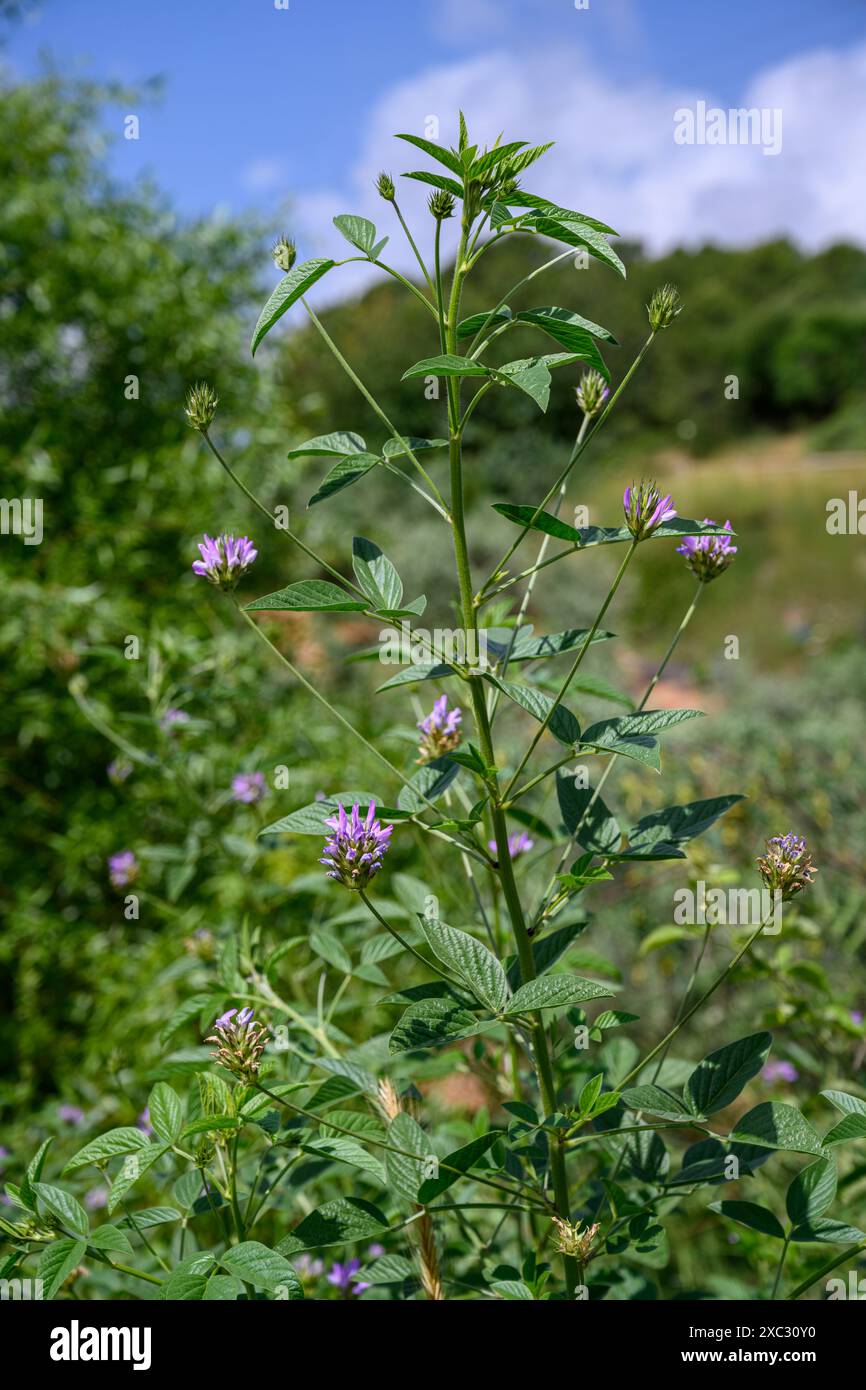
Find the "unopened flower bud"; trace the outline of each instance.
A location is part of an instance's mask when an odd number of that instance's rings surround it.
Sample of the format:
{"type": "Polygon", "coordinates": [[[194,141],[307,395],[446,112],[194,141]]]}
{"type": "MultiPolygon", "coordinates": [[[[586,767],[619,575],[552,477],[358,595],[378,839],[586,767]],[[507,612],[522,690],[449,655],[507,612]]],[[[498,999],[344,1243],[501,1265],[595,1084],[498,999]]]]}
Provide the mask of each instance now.
{"type": "Polygon", "coordinates": [[[671,494],[662,497],[654,481],[642,480],[639,485],[633,484],[625,489],[623,503],[626,525],[636,541],[646,538],[660,525],[676,516],[676,509],[670,506],[671,494]]]}
{"type": "Polygon", "coordinates": [[[670,284],[666,284],[655,291],[647,307],[647,311],[650,325],[653,332],[668,328],[682,311],[683,305],[676,287],[670,284]]]}
{"type": "Polygon", "coordinates": [[[586,415],[591,416],[597,413],[609,395],[609,389],[603,376],[593,367],[584,372],[575,393],[578,406],[586,415]]]}
{"type": "Polygon", "coordinates": [[[297,252],[294,242],[286,236],[281,236],[275,242],[272,251],[274,262],[278,269],[287,272],[291,270],[296,260],[297,252]]]}
{"type": "Polygon", "coordinates": [[[204,382],[199,382],[188,390],[185,409],[189,424],[194,428],[201,431],[206,430],[213,421],[219,401],[219,397],[210,385],[204,382]]]}
{"type": "Polygon", "coordinates": [[[455,207],[455,197],[446,190],[437,190],[428,198],[428,207],[431,214],[437,221],[442,221],[452,217],[455,207]]]}
{"type": "Polygon", "coordinates": [[[258,1074],[261,1057],[267,1044],[268,1034],[265,1025],[254,1020],[254,1010],[248,1006],[239,1011],[233,1007],[215,1021],[213,1034],[205,1040],[217,1044],[217,1049],[211,1056],[240,1080],[252,1082],[258,1074]]]}
{"type": "Polygon", "coordinates": [[[395,199],[395,187],[392,176],[388,173],[383,171],[379,173],[376,183],[377,190],[380,196],[386,201],[393,202],[395,199]]]}

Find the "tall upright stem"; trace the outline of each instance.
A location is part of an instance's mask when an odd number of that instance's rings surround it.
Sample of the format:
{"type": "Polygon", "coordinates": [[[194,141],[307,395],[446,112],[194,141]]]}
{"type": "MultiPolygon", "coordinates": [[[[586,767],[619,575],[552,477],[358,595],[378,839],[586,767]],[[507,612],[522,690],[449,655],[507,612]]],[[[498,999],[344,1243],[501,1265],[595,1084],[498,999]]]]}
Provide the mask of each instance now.
{"type": "MultiPolygon", "coordinates": [[[[460,423],[460,378],[448,378],[449,421],[450,509],[462,618],[467,638],[478,631],[466,534],[462,468],[462,435],[460,423]]],[[[522,981],[526,983],[534,978],[536,973],[532,947],[509,852],[506,817],[499,803],[498,777],[494,776],[492,818],[500,880],[517,950],[522,981]]],[[[457,324],[466,269],[464,264],[469,228],[464,214],[445,322],[443,326],[447,351],[454,353],[457,348],[457,324]]],[[[556,1111],[556,1089],[545,1026],[538,1015],[532,1029],[532,1043],[543,1107],[546,1115],[556,1111]]],[[[480,678],[474,677],[469,681],[474,715],[482,755],[488,766],[495,767],[495,756],[485,697],[480,678]]],[[[550,1160],[556,1210],[563,1219],[569,1220],[570,1210],[564,1148],[558,1133],[551,1141],[550,1160]]],[[[564,1257],[566,1286],[569,1296],[573,1296],[578,1282],[577,1262],[572,1258],[564,1257]]]]}

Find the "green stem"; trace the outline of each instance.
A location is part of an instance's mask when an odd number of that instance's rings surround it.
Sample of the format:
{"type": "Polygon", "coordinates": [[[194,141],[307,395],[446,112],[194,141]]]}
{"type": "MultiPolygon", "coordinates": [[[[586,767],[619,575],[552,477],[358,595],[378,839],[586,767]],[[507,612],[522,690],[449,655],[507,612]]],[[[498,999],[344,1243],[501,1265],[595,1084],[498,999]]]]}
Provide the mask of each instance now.
{"type": "MultiPolygon", "coordinates": [[[[420,268],[431,291],[435,294],[435,287],[428,270],[407,223],[395,198],[391,200],[396,214],[420,268]]],[[[440,224],[437,220],[437,231],[440,224]]]]}
{"type": "Polygon", "coordinates": [[[371,913],[377,920],[400,945],[404,949],[416,958],[427,969],[437,974],[451,985],[455,984],[454,979],[445,972],[439,965],[427,959],[386,920],[368,897],[362,888],[358,894],[371,913]]]}
{"type": "Polygon", "coordinates": [[[771,1295],[771,1301],[776,1299],[783,1270],[791,1239],[791,1231],[786,1234],[777,1267],[775,1278],[771,1295]]]}
{"type": "Polygon", "coordinates": [[[822,1278],[844,1263],[866,1252],[866,1241],[850,1246],[839,1255],[833,1257],[794,1289],[787,1297],[787,1301],[793,1301],[798,1299],[822,1278]]]}
{"type": "Polygon", "coordinates": [[[546,713],[512,777],[504,793],[504,800],[507,801],[522,771],[549,725],[553,716],[560,704],[581,664],[616,593],[638,544],[637,540],[632,540],[612,584],[591,628],[579,650],[569,672],[546,713]]]}

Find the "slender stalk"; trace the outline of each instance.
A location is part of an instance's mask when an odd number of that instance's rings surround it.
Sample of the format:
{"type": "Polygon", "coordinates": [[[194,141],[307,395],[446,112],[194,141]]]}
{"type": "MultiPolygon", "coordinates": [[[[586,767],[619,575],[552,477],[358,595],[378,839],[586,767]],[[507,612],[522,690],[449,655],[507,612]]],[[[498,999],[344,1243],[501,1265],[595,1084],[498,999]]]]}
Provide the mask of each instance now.
{"type": "Polygon", "coordinates": [[[608,399],[591,430],[588,431],[580,445],[574,449],[565,467],[534,512],[532,518],[522,527],[517,536],[494,569],[480,592],[479,599],[483,598],[491,584],[499,578],[504,568],[550,500],[566,481],[578,460],[596,434],[602,427],[631,378],[644,359],[655,337],[655,333],[651,333],[617,388],[608,399]]]}
{"type": "Polygon", "coordinates": [[[276,515],[257,497],[238,475],[217,448],[206,429],[199,431],[207,445],[226,473],[247,498],[262,514],[268,518],[274,528],[287,536],[296,546],[319,566],[336,578],[342,585],[346,585],[361,597],[365,597],[362,591],[354,581],[345,577],[325,560],[308,546],[291,530],[278,524],[276,515]]]}
{"type": "Polygon", "coordinates": [[[385,919],[362,888],[358,895],[375,918],[401,946],[429,970],[437,974],[444,980],[453,985],[455,981],[435,962],[428,960],[385,919]]]}
{"type": "Polygon", "coordinates": [[[791,1236],[791,1231],[786,1234],[778,1263],[771,1295],[771,1301],[776,1299],[783,1270],[790,1244],[791,1236]]]}
{"type": "Polygon", "coordinates": [[[302,302],[311,321],[337,361],[389,432],[390,436],[402,446],[406,455],[430,489],[434,500],[433,504],[444,519],[450,520],[441,493],[420,462],[406,439],[402,436],[338,348],[311,307],[303,298],[302,302]]]}
{"type": "MultiPolygon", "coordinates": [[[[431,291],[435,295],[435,287],[425,262],[419,250],[409,227],[395,198],[391,200],[396,214],[420,268],[431,291]]],[[[437,221],[437,230],[439,223],[437,221]]]]}
{"type": "Polygon", "coordinates": [[[591,627],[577,654],[568,674],[560,687],[516,769],[504,793],[504,801],[508,802],[509,797],[517,782],[522,771],[549,725],[552,718],[564,697],[591,644],[624,576],[638,543],[633,539],[591,627]]]}
{"type": "Polygon", "coordinates": [[[787,1295],[787,1301],[796,1301],[816,1283],[841,1265],[866,1252],[866,1241],[850,1246],[839,1255],[834,1256],[787,1295]]]}
{"type": "Polygon", "coordinates": [[[726,980],[762,932],[770,919],[769,914],[750,936],[725,968],[692,1006],[682,1015],[669,1032],[619,1083],[619,1089],[623,1089],[632,1080],[673,1040],[685,1025],[726,980]]]}
{"type": "MultiPolygon", "coordinates": [[[[542,897],[541,903],[533,919],[536,928],[549,908],[551,895],[555,887],[557,880],[574,848],[578,834],[599,797],[616,761],[616,754],[612,754],[603,770],[590,798],[581,814],[542,897]]],[[[642,712],[661,678],[695,612],[705,585],[700,580],[692,600],[664,655],[635,708],[635,713],[642,712]]],[[[519,790],[521,795],[531,784],[519,790]]]]}

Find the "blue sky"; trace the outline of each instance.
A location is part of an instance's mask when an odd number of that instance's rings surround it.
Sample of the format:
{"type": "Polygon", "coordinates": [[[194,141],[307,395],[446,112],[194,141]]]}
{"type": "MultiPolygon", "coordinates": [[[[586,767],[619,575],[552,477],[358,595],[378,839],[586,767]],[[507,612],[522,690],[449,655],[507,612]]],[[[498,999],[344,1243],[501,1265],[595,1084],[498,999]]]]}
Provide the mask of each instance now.
{"type": "MultiPolygon", "coordinates": [[[[862,236],[863,191],[858,172],[866,139],[866,5],[860,0],[591,0],[584,11],[571,0],[294,0],[283,11],[271,0],[44,0],[27,22],[12,29],[5,46],[6,60],[19,76],[37,72],[43,52],[67,73],[136,82],[160,74],[166,83],[161,103],[134,108],[142,121],[139,141],[118,140],[110,158],[121,178],[146,170],[188,212],[256,206],[278,222],[288,199],[307,253],[331,247],[320,227],[337,211],[380,212],[369,184],[381,163],[397,172],[418,165],[386,138],[394,127],[421,131],[428,115],[439,116],[443,141],[451,140],[453,107],[461,102],[481,138],[491,138],[503,124],[509,136],[534,140],[555,134],[559,145],[531,186],[644,237],[653,249],[696,240],[748,241],[785,231],[809,245],[862,236]],[[723,108],[754,103],[784,112],[785,141],[778,159],[752,149],[677,148],[672,136],[674,110],[701,100],[723,108]],[[564,197],[563,183],[580,191],[564,197]]],[[[123,111],[108,120],[119,136],[123,111]]]]}

